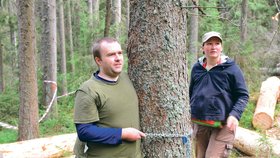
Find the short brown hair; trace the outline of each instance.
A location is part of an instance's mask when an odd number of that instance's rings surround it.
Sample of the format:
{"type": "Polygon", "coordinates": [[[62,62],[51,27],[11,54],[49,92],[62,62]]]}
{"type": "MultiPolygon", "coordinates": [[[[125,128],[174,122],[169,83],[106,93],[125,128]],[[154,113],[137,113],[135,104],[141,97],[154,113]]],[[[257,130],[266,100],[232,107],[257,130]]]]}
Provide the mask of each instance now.
{"type": "Polygon", "coordinates": [[[95,61],[95,57],[101,58],[99,57],[101,57],[100,52],[101,48],[101,44],[104,42],[112,43],[114,42],[118,42],[115,38],[109,37],[105,37],[98,39],[94,42],[93,41],[91,52],[92,50],[92,53],[95,61]]]}

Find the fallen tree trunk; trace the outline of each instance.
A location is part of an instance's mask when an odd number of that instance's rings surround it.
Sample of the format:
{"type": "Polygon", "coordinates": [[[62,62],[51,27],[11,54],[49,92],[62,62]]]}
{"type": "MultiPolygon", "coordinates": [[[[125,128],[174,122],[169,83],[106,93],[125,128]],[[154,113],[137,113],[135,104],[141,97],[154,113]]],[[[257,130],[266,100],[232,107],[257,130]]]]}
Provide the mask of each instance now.
{"type": "Polygon", "coordinates": [[[274,118],[274,112],[278,97],[279,97],[280,91],[280,79],[276,77],[269,77],[266,81],[262,82],[259,99],[258,100],[255,112],[253,117],[253,121],[252,122],[254,127],[257,128],[264,130],[271,128],[273,124],[274,118]]]}
{"type": "Polygon", "coordinates": [[[250,156],[261,157],[271,157],[272,155],[275,156],[280,157],[280,140],[275,139],[262,136],[259,134],[255,132],[244,128],[238,127],[236,133],[236,137],[234,143],[234,147],[246,154],[250,156]]]}
{"type": "Polygon", "coordinates": [[[69,153],[74,154],[72,153],[77,134],[75,133],[71,134],[68,134],[55,136],[44,138],[35,139],[23,141],[13,143],[5,144],[0,144],[0,158],[18,158],[22,157],[27,158],[33,157],[40,158],[54,158],[63,157],[64,153],[69,153]]]}

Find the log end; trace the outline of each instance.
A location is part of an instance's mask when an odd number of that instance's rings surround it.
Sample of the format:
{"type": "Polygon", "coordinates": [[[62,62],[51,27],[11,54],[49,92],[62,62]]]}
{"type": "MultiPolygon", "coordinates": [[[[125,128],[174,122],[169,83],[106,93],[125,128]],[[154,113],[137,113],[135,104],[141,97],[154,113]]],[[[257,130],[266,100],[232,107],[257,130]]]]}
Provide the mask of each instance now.
{"type": "Polygon", "coordinates": [[[262,112],[255,114],[253,118],[253,121],[252,122],[254,127],[258,129],[265,130],[266,130],[272,127],[273,123],[273,118],[267,114],[263,112],[262,112]]]}

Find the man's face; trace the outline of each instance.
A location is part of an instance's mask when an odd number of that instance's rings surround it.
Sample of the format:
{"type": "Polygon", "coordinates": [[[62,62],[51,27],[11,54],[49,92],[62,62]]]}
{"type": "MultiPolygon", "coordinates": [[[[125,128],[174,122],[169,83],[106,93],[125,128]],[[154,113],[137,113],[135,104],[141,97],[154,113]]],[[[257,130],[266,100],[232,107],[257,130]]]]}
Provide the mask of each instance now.
{"type": "Polygon", "coordinates": [[[115,78],[116,77],[121,73],[123,65],[123,56],[121,47],[119,43],[117,42],[113,42],[109,43],[105,42],[102,42],[101,47],[100,54],[100,58],[96,57],[96,61],[99,66],[100,70],[100,74],[103,74],[111,78],[115,78]]]}
{"type": "Polygon", "coordinates": [[[212,59],[216,58],[220,57],[220,56],[222,52],[222,44],[220,39],[216,37],[213,37],[211,38],[205,42],[203,48],[202,46],[203,51],[205,54],[206,58],[214,58],[212,59]]]}

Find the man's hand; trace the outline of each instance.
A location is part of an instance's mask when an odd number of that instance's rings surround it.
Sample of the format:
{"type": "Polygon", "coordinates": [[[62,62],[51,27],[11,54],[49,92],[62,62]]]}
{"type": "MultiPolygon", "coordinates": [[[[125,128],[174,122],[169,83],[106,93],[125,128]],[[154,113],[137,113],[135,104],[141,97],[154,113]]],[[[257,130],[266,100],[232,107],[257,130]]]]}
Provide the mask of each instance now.
{"type": "Polygon", "coordinates": [[[227,127],[232,131],[233,131],[238,127],[239,121],[233,116],[229,116],[227,119],[227,127]]]}
{"type": "Polygon", "coordinates": [[[122,136],[121,136],[123,140],[131,141],[135,141],[142,138],[143,137],[147,136],[142,132],[134,128],[123,128],[122,131],[122,136]]]}

